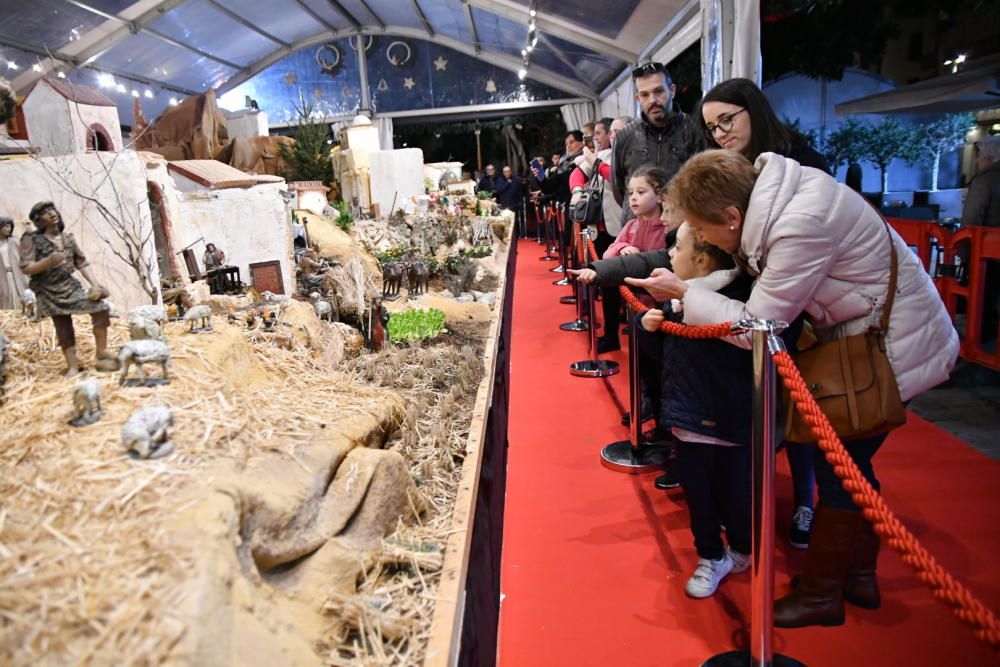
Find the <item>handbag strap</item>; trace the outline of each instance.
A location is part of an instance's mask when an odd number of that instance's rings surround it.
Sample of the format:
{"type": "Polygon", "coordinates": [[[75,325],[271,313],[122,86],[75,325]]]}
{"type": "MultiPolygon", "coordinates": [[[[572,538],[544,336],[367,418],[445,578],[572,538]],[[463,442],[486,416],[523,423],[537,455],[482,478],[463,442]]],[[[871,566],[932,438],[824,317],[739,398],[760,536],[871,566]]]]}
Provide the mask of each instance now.
{"type": "Polygon", "coordinates": [[[898,269],[898,257],[890,226],[887,220],[880,210],[865,198],[866,203],[875,211],[882,220],[886,230],[889,239],[890,251],[890,272],[887,295],[882,314],[881,321],[881,331],[883,335],[887,334],[889,326],[891,312],[894,302],[897,285],[898,269]]]}

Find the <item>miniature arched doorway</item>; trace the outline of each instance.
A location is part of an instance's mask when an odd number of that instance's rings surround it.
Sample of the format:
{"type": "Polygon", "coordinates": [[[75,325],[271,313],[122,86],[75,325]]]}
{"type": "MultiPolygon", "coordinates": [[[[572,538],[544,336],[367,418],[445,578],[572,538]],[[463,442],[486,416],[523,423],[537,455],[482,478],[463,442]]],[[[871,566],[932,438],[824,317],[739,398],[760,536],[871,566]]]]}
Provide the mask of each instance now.
{"type": "Polygon", "coordinates": [[[88,127],[87,136],[87,150],[107,152],[116,150],[109,132],[100,123],[94,123],[88,127]]]}

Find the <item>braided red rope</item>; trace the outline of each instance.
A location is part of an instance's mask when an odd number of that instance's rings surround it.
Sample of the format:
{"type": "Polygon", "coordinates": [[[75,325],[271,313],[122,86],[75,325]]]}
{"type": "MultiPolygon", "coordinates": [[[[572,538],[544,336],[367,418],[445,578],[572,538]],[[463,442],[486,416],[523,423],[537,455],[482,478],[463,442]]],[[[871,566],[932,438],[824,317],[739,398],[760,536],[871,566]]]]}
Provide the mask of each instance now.
{"type": "Polygon", "coordinates": [[[914,536],[896,517],[879,494],[871,486],[847,452],[826,416],[818,405],[790,355],[784,350],[773,355],[777,369],[797,408],[810,425],[820,447],[840,479],[845,490],[852,494],[853,501],[862,508],[863,513],[878,534],[887,539],[890,546],[902,555],[904,562],[916,570],[918,580],[932,588],[934,597],[951,607],[956,616],[974,629],[975,636],[1000,651],[1000,622],[994,614],[938,564],[914,536]]]}

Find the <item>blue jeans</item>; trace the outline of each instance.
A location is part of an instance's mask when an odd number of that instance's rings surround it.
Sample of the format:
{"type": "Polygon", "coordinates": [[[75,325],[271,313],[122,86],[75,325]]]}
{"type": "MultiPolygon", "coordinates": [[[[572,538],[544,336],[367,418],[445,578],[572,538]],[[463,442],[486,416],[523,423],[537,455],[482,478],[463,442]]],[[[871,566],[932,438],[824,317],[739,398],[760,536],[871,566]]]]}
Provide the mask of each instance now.
{"type": "MultiPolygon", "coordinates": [[[[819,492],[819,503],[835,509],[859,511],[860,509],[853,501],[850,494],[844,489],[831,464],[827,462],[821,449],[815,446],[814,466],[819,492]]],[[[876,491],[880,491],[880,484],[874,473],[872,459],[889,434],[884,434],[868,438],[844,442],[845,449],[859,468],[864,477],[876,491]]]]}

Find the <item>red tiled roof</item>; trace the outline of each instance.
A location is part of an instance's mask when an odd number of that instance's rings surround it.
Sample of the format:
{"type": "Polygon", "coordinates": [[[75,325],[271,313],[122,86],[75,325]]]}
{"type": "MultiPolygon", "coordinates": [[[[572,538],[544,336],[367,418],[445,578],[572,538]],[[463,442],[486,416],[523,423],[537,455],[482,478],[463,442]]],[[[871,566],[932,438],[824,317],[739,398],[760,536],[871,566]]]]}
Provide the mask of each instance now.
{"type": "Polygon", "coordinates": [[[78,84],[74,84],[67,81],[44,77],[40,80],[46,83],[62,96],[68,100],[84,105],[117,107],[116,103],[99,91],[90,87],[78,84]]]}

